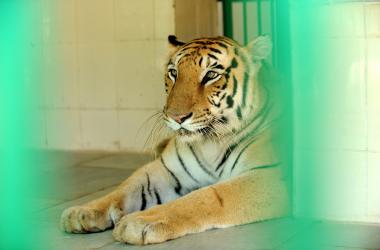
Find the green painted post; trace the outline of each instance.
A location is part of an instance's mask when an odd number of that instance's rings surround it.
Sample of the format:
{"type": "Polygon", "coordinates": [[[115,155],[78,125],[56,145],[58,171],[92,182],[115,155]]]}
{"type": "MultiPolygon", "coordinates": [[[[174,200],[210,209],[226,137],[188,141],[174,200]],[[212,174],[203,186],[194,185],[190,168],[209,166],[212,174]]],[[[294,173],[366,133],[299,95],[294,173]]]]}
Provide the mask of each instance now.
{"type": "Polygon", "coordinates": [[[243,38],[244,44],[245,46],[248,42],[248,35],[247,18],[247,0],[242,0],[243,16],[243,38]]]}
{"type": "Polygon", "coordinates": [[[224,36],[231,38],[233,38],[233,32],[232,13],[232,1],[234,0],[223,0],[223,6],[224,24],[224,36]]]}
{"type": "Polygon", "coordinates": [[[270,3],[270,12],[271,30],[271,36],[273,45],[272,54],[272,63],[276,68],[277,64],[277,43],[276,38],[277,34],[276,27],[276,14],[275,16],[276,10],[276,0],[271,0],[270,3]]]}
{"type": "Polygon", "coordinates": [[[257,14],[258,30],[258,35],[260,36],[262,33],[262,15],[261,4],[261,0],[257,0],[257,14]]]}

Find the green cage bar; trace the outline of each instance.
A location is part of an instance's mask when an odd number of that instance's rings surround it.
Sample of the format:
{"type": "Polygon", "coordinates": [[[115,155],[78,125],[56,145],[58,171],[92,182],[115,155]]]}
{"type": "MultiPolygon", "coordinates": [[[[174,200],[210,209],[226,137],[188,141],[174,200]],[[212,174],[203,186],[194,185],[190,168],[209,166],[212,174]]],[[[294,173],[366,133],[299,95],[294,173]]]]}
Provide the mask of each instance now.
{"type": "MultiPolygon", "coordinates": [[[[284,113],[286,117],[283,122],[282,129],[287,131],[280,140],[285,141],[286,145],[282,150],[283,157],[288,166],[293,166],[293,103],[292,99],[293,87],[291,82],[292,74],[291,64],[292,64],[291,56],[290,27],[289,4],[288,0],[223,0],[224,13],[224,35],[238,41],[238,37],[234,37],[233,21],[242,18],[242,22],[243,40],[244,44],[249,43],[248,39],[253,39],[248,34],[252,34],[256,37],[265,34],[269,31],[264,30],[263,23],[270,23],[269,32],[273,43],[272,56],[272,64],[281,77],[281,85],[283,85],[284,113]],[[256,3],[257,11],[253,12],[248,10],[249,3],[256,3]],[[238,13],[233,8],[233,4],[241,4],[242,12],[238,13]],[[263,11],[264,2],[269,3],[267,11],[263,11]],[[248,20],[252,20],[252,15],[255,23],[248,23],[248,20]],[[257,30],[252,29],[257,23],[257,30]]],[[[287,174],[289,181],[289,190],[293,190],[292,183],[292,175],[293,177],[292,167],[289,167],[287,174]]]]}

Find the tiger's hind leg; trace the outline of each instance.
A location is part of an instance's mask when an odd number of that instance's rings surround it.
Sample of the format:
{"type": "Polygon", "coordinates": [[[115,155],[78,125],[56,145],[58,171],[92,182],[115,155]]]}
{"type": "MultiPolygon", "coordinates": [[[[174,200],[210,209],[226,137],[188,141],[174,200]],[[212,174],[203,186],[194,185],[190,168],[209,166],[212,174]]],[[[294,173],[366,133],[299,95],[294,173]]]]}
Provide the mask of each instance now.
{"type": "Polygon", "coordinates": [[[215,184],[195,191],[178,199],[163,205],[154,207],[148,210],[125,215],[116,226],[113,233],[116,240],[133,244],[145,244],[158,243],[173,239],[192,233],[196,233],[215,228],[222,228],[256,221],[260,221],[283,216],[288,213],[288,198],[286,190],[286,185],[274,174],[273,170],[256,170],[254,176],[252,173],[243,175],[222,183],[215,184]]]}

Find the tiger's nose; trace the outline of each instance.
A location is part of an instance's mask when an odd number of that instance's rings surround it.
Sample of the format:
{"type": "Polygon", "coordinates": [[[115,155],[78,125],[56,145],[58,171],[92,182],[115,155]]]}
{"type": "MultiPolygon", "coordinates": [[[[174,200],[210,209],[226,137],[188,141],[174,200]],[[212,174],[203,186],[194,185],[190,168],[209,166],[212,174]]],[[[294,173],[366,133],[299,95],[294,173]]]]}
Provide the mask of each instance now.
{"type": "Polygon", "coordinates": [[[168,116],[174,120],[179,124],[181,124],[191,117],[193,114],[192,112],[185,114],[179,114],[168,112],[168,116]]]}

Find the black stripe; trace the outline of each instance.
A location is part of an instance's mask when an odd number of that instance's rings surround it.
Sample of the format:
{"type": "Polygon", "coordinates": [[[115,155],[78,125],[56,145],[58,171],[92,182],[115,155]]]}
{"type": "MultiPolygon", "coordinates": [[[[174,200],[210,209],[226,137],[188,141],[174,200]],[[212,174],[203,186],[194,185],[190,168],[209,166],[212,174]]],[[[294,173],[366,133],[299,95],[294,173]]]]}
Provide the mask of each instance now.
{"type": "Polygon", "coordinates": [[[209,49],[214,52],[217,53],[222,54],[222,52],[218,49],[210,47],[209,49]]]}
{"type": "Polygon", "coordinates": [[[140,211],[144,210],[146,207],[146,203],[147,203],[145,194],[145,190],[144,185],[142,185],[141,192],[141,198],[142,202],[141,204],[140,211]]]}
{"type": "Polygon", "coordinates": [[[240,52],[237,47],[234,47],[234,51],[235,55],[240,56],[240,52]]]}
{"type": "Polygon", "coordinates": [[[278,163],[271,164],[269,165],[265,165],[253,167],[247,170],[247,171],[251,171],[257,169],[262,169],[273,168],[277,167],[282,163],[280,162],[278,163]]]}
{"type": "Polygon", "coordinates": [[[238,155],[234,163],[231,168],[230,173],[232,173],[233,169],[236,167],[237,163],[239,160],[244,151],[254,142],[256,141],[256,138],[254,138],[245,146],[244,146],[238,155]]]}
{"type": "Polygon", "coordinates": [[[242,105],[243,109],[245,107],[246,103],[247,92],[249,77],[249,75],[246,71],[244,74],[243,89],[242,105]]]}
{"type": "Polygon", "coordinates": [[[240,106],[239,105],[236,111],[236,114],[239,120],[242,120],[242,115],[240,106]]]}
{"type": "Polygon", "coordinates": [[[234,57],[232,61],[230,66],[231,68],[235,68],[238,67],[238,63],[235,57],[234,57]]]}
{"type": "Polygon", "coordinates": [[[218,60],[218,59],[215,55],[208,53],[208,56],[216,60],[218,60]]]}
{"type": "Polygon", "coordinates": [[[190,44],[195,44],[206,45],[207,43],[203,41],[194,41],[190,44]]]}
{"type": "Polygon", "coordinates": [[[150,178],[148,173],[146,173],[147,181],[147,190],[150,196],[152,196],[150,186],[150,178]]]}
{"type": "MultiPolygon", "coordinates": [[[[257,115],[257,117],[260,117],[262,113],[263,120],[254,128],[237,142],[236,145],[240,145],[240,144],[244,143],[244,141],[251,139],[251,140],[242,150],[239,154],[235,161],[233,166],[231,170],[231,173],[240,156],[247,147],[253,143],[256,139],[255,137],[252,137],[254,134],[257,128],[260,127],[263,122],[268,114],[267,109],[264,108],[263,107],[257,115]]],[[[246,127],[241,130],[242,131],[244,130],[253,123],[256,119],[256,117],[254,117],[246,127]]],[[[220,177],[222,173],[224,169],[223,168],[219,175],[220,177]]]]}
{"type": "Polygon", "coordinates": [[[227,104],[227,108],[232,108],[234,104],[234,100],[233,100],[232,96],[228,95],[230,96],[227,96],[226,102],[227,104]]]}
{"type": "Polygon", "coordinates": [[[225,90],[227,87],[227,82],[225,82],[221,89],[221,90],[225,90]]]}
{"type": "Polygon", "coordinates": [[[237,86],[238,82],[237,84],[237,79],[235,75],[233,75],[233,92],[232,97],[234,97],[236,95],[237,91],[237,86]]]}
{"type": "Polygon", "coordinates": [[[156,189],[155,187],[154,189],[154,193],[156,198],[157,204],[162,204],[162,202],[159,194],[157,190],[156,189]]]}
{"type": "Polygon", "coordinates": [[[232,152],[237,146],[237,144],[234,144],[228,148],[225,152],[221,161],[218,165],[216,169],[215,170],[215,171],[219,171],[218,170],[226,161],[232,152]]]}
{"type": "Polygon", "coordinates": [[[214,67],[214,68],[224,70],[224,67],[220,64],[219,64],[214,67]]]}
{"type": "Polygon", "coordinates": [[[261,121],[253,128],[251,130],[248,134],[239,140],[238,144],[243,142],[243,141],[248,139],[252,137],[258,128],[266,121],[266,117],[268,116],[270,108],[271,108],[268,103],[268,98],[266,98],[264,105],[260,108],[259,112],[252,118],[244,128],[239,131],[241,131],[245,130],[254,123],[257,119],[261,118],[261,121]]]}
{"type": "Polygon", "coordinates": [[[211,79],[207,77],[207,73],[206,76],[204,76],[201,82],[202,85],[204,85],[211,79]]]}
{"type": "Polygon", "coordinates": [[[201,57],[199,61],[199,66],[201,66],[203,59],[203,57],[201,57]]]}
{"type": "Polygon", "coordinates": [[[215,43],[222,47],[226,49],[228,48],[228,46],[221,42],[217,42],[215,43]]]}
{"type": "Polygon", "coordinates": [[[208,102],[212,105],[215,106],[215,103],[212,99],[210,100],[211,99],[207,97],[208,102]]]}
{"type": "Polygon", "coordinates": [[[215,177],[201,162],[195,152],[193,148],[189,143],[188,145],[189,147],[196,160],[198,164],[203,170],[205,172],[210,176],[215,177]]]}
{"type": "Polygon", "coordinates": [[[181,195],[181,191],[182,187],[180,183],[178,178],[175,176],[173,172],[169,170],[165,163],[163,159],[163,157],[160,158],[162,164],[163,164],[164,167],[169,173],[175,181],[176,183],[176,185],[174,189],[177,194],[180,195],[181,195]]]}
{"type": "Polygon", "coordinates": [[[226,93],[225,93],[221,96],[220,101],[220,102],[226,97],[226,93]]]}
{"type": "Polygon", "coordinates": [[[188,170],[182,158],[179,153],[177,143],[177,141],[175,141],[175,147],[177,156],[180,163],[182,167],[189,176],[194,182],[199,183],[199,181],[195,179],[192,175],[188,170]]]}
{"type": "Polygon", "coordinates": [[[231,70],[237,67],[238,65],[236,58],[234,57],[231,62],[231,63],[227,68],[225,71],[225,75],[226,81],[228,81],[230,76],[231,70]]]}
{"type": "Polygon", "coordinates": [[[213,67],[217,65],[219,63],[216,61],[211,65],[209,66],[212,67],[213,67]]]}
{"type": "Polygon", "coordinates": [[[224,116],[223,116],[218,120],[223,124],[227,124],[228,122],[228,118],[224,116]]]}

